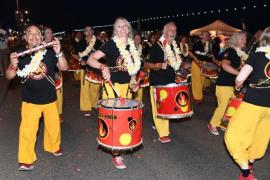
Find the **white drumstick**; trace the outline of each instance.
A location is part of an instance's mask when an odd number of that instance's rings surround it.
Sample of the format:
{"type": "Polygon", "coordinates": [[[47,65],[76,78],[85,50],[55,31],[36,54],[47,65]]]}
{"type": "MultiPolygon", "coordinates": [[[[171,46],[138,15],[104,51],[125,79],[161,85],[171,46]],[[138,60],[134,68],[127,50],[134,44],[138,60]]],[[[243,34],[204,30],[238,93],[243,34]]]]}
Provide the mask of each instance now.
{"type": "Polygon", "coordinates": [[[54,42],[55,41],[51,42],[37,46],[37,47],[30,49],[27,50],[17,54],[19,56],[17,57],[24,56],[26,54],[30,54],[39,50],[45,48],[49,46],[52,46],[54,42]]]}

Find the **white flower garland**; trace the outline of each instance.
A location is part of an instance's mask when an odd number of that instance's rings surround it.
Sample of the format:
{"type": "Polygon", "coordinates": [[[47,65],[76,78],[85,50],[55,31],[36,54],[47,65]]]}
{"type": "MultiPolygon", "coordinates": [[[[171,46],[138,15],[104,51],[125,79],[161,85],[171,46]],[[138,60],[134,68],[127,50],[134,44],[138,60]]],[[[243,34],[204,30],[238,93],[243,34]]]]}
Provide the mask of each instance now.
{"type": "Polygon", "coordinates": [[[35,72],[38,68],[40,64],[40,63],[45,55],[47,51],[48,50],[41,50],[37,51],[33,56],[30,57],[32,58],[30,63],[28,65],[24,65],[26,66],[21,70],[19,70],[18,69],[17,74],[19,77],[24,77],[22,78],[29,76],[31,72],[32,73],[35,72]]]}
{"type": "Polygon", "coordinates": [[[97,36],[93,35],[89,44],[85,50],[83,52],[79,52],[79,57],[81,58],[85,56],[89,56],[88,55],[91,51],[93,48],[96,41],[96,37],[97,36]]]}
{"type": "Polygon", "coordinates": [[[181,43],[180,41],[180,50],[184,57],[187,57],[188,55],[189,47],[187,43],[181,43]]]}
{"type": "Polygon", "coordinates": [[[270,46],[266,46],[262,47],[258,47],[255,52],[264,52],[267,59],[268,58],[270,61],[270,46]]]}
{"type": "Polygon", "coordinates": [[[130,76],[136,75],[136,74],[140,69],[141,64],[141,60],[140,55],[135,45],[133,40],[130,38],[128,38],[128,45],[130,46],[129,51],[125,49],[127,45],[125,43],[121,42],[119,38],[115,36],[115,37],[112,38],[116,45],[119,50],[120,54],[124,59],[124,63],[127,68],[127,70],[130,76]]]}
{"type": "Polygon", "coordinates": [[[160,41],[162,42],[165,58],[168,59],[170,65],[176,72],[179,69],[182,62],[180,55],[181,53],[179,48],[178,48],[175,40],[172,41],[172,43],[173,51],[171,47],[168,43],[167,43],[165,38],[163,37],[165,36],[161,36],[160,41]]]}
{"type": "Polygon", "coordinates": [[[236,51],[238,56],[244,61],[246,61],[248,58],[248,54],[247,54],[243,51],[240,49],[239,48],[235,49],[236,51]]]}

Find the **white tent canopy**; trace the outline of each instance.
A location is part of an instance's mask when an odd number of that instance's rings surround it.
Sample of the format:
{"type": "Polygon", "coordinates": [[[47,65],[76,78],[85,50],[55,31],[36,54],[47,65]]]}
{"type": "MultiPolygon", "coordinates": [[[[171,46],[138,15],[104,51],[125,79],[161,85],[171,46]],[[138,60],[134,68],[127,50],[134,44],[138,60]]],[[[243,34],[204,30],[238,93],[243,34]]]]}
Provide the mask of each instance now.
{"type": "Polygon", "coordinates": [[[190,35],[197,35],[199,36],[204,32],[208,31],[212,36],[227,35],[231,35],[235,32],[241,31],[242,30],[233,27],[227,24],[220,20],[217,20],[212,23],[206,26],[196,29],[190,31],[190,35]]]}

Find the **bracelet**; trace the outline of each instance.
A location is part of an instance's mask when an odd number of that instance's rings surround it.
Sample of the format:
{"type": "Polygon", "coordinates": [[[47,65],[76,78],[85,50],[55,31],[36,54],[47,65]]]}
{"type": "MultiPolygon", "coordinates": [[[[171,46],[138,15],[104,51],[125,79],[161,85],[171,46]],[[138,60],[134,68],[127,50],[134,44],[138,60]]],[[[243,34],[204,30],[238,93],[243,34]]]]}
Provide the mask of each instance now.
{"type": "Polygon", "coordinates": [[[107,65],[101,64],[100,69],[102,72],[106,66],[107,65]]]}
{"type": "Polygon", "coordinates": [[[60,53],[55,55],[57,58],[61,58],[59,57],[63,56],[63,52],[61,51],[60,53]]]}
{"type": "Polygon", "coordinates": [[[9,64],[8,70],[10,70],[17,71],[18,69],[18,67],[15,67],[11,64],[9,64]]]}

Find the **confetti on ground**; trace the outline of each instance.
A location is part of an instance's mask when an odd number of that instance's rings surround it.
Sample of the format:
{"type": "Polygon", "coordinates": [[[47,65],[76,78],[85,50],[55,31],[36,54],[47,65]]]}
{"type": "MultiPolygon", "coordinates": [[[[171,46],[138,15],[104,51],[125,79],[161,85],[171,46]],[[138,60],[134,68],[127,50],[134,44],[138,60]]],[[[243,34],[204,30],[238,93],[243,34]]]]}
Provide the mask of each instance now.
{"type": "Polygon", "coordinates": [[[79,167],[77,167],[76,170],[77,172],[81,172],[81,168],[79,167]]]}
{"type": "Polygon", "coordinates": [[[158,141],[155,139],[153,139],[153,143],[156,143],[158,141]]]}
{"type": "Polygon", "coordinates": [[[138,159],[142,159],[144,157],[141,155],[137,155],[136,158],[138,159]]]}

